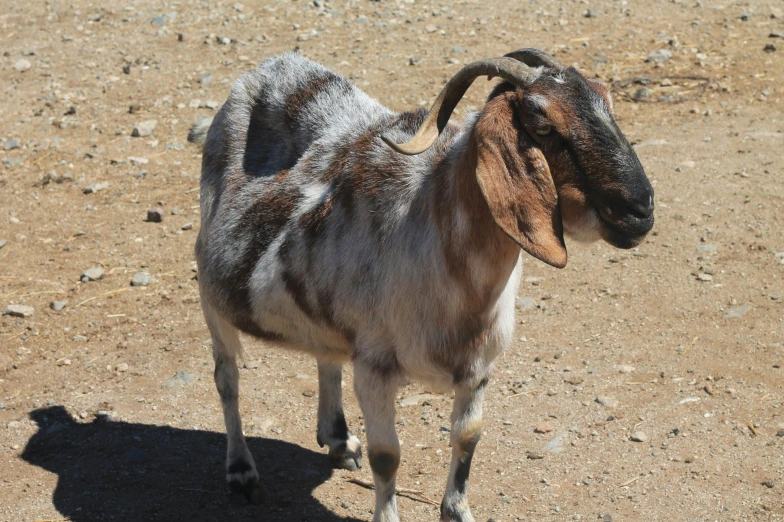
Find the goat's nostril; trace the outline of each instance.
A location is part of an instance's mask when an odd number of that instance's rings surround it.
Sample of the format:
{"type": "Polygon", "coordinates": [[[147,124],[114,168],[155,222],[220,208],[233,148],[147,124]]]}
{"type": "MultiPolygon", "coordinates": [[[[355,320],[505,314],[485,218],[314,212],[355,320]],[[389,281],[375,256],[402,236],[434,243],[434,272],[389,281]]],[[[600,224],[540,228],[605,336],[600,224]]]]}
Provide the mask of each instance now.
{"type": "Polygon", "coordinates": [[[644,202],[632,202],[628,204],[628,209],[631,213],[636,215],[640,217],[646,218],[653,214],[655,206],[654,202],[652,197],[649,197],[648,201],[644,202]]]}

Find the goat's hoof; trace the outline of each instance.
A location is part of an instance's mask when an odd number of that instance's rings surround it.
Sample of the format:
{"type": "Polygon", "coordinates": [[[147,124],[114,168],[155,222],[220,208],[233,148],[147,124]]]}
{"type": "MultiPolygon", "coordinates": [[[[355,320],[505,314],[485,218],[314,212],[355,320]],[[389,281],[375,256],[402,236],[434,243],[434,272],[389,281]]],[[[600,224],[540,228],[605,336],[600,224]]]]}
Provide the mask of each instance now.
{"type": "Polygon", "coordinates": [[[227,466],[227,479],[229,486],[233,492],[243,495],[251,504],[260,504],[264,503],[264,493],[261,488],[258,473],[253,465],[244,460],[238,460],[227,466]]]}
{"type": "Polygon", "coordinates": [[[330,449],[329,456],[335,468],[340,469],[345,469],[351,471],[361,468],[362,449],[359,439],[350,433],[349,438],[343,442],[330,449]]]}

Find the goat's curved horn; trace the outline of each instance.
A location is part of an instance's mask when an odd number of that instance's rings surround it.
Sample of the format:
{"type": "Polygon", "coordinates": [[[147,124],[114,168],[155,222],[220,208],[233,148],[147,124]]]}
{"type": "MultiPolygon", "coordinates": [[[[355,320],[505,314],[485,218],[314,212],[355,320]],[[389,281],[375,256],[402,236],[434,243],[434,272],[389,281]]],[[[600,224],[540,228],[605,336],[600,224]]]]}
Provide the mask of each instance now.
{"type": "Polygon", "coordinates": [[[519,87],[530,85],[539,75],[527,65],[518,60],[504,57],[480,60],[467,65],[451,78],[438,96],[415,135],[407,143],[399,144],[386,136],[381,137],[391,148],[402,154],[411,155],[419,154],[431,147],[447,124],[452,112],[474,80],[480,76],[500,77],[519,87]]]}
{"type": "Polygon", "coordinates": [[[564,66],[557,61],[553,56],[541,50],[530,48],[523,48],[507,54],[505,56],[519,61],[531,67],[536,67],[543,66],[552,68],[558,71],[564,70],[564,66]]]}

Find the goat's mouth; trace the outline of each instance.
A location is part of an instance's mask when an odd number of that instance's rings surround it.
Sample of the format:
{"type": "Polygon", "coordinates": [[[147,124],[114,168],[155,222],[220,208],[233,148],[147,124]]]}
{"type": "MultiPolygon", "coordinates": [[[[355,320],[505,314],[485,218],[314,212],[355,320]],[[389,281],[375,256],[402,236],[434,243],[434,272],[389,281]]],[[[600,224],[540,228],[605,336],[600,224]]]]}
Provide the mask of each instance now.
{"type": "Polygon", "coordinates": [[[615,215],[609,207],[603,206],[599,206],[595,210],[599,218],[600,224],[599,233],[603,240],[617,248],[628,249],[638,246],[644,239],[653,226],[654,220],[653,214],[643,217],[625,215],[620,217],[615,215]]]}

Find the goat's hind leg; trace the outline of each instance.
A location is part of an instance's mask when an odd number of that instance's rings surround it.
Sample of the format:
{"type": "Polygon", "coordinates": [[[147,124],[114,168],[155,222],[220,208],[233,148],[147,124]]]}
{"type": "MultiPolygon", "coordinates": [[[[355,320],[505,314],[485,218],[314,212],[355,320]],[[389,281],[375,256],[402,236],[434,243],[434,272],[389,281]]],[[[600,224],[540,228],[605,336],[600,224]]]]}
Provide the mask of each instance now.
{"type": "Polygon", "coordinates": [[[342,406],[342,365],[326,359],[318,359],[319,396],[318,415],[317,442],[322,447],[326,444],[329,448],[329,456],[335,467],[353,471],[361,467],[362,450],[359,439],[348,430],[342,406]]]}
{"type": "Polygon", "coordinates": [[[221,318],[213,308],[202,298],[203,311],[213,342],[213,354],[215,365],[214,378],[221,400],[228,441],[226,468],[227,481],[232,490],[244,494],[250,502],[261,503],[262,497],[257,469],[243,434],[238,403],[239,393],[239,373],[237,365],[237,357],[242,351],[237,329],[221,318]]]}

